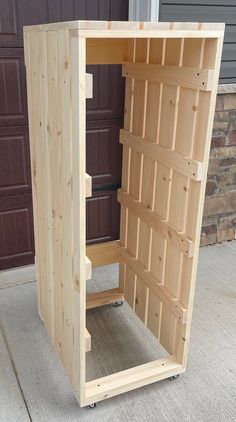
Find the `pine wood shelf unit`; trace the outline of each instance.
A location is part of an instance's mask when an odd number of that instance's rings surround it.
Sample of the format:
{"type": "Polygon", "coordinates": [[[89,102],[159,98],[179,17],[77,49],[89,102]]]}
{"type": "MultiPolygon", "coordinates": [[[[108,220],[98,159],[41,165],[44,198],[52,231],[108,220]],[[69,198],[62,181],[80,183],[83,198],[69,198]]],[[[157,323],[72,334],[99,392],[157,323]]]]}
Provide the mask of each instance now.
{"type": "Polygon", "coordinates": [[[183,372],[186,367],[204,198],[210,144],[224,32],[224,24],[75,21],[71,22],[24,27],[25,60],[27,72],[27,80],[36,252],[38,302],[39,312],[52,342],[60,357],[81,406],[89,404],[183,372]],[[122,63],[126,83],[124,128],[119,135],[123,147],[122,186],[117,196],[121,206],[120,241],[86,247],[85,230],[85,198],[91,195],[91,179],[85,169],[85,126],[86,98],[92,97],[92,77],[86,74],[86,64],[111,64],[122,63]],[[86,309],[122,300],[126,300],[132,309],[159,340],[167,352],[166,358],[135,367],[103,378],[87,382],[85,370],[86,351],[91,349],[91,338],[86,328],[86,309]],[[86,296],[86,282],[91,276],[91,267],[108,264],[118,262],[120,266],[119,286],[115,289],[86,296]]]}

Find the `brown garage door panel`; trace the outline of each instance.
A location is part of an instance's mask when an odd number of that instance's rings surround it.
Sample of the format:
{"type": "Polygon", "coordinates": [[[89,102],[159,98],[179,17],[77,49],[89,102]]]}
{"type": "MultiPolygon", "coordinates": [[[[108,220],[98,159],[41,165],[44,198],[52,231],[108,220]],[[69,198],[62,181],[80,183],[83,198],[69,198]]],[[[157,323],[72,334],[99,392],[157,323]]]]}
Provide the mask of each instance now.
{"type": "Polygon", "coordinates": [[[87,219],[86,224],[86,232],[87,244],[97,243],[111,241],[119,238],[119,222],[120,208],[118,202],[116,201],[117,193],[114,189],[110,191],[98,192],[94,192],[93,197],[87,199],[86,206],[86,215],[87,219]]]}
{"type": "Polygon", "coordinates": [[[0,126],[27,125],[27,108],[26,85],[25,77],[24,54],[23,49],[7,48],[0,48],[0,126]]]}
{"type": "Polygon", "coordinates": [[[32,206],[31,194],[24,195],[2,198],[0,202],[0,271],[13,266],[27,265],[33,261],[34,253],[33,227],[32,206]]]}
{"type": "Polygon", "coordinates": [[[21,194],[31,192],[31,185],[30,166],[28,130],[27,128],[15,127],[9,127],[5,128],[1,128],[0,133],[0,197],[5,196],[21,194]]]}
{"type": "Polygon", "coordinates": [[[87,100],[87,120],[119,118],[123,118],[124,110],[124,79],[121,75],[121,65],[87,65],[87,72],[93,74],[93,98],[87,100]]]}
{"type": "MultiPolygon", "coordinates": [[[[32,213],[29,147],[27,128],[27,103],[23,46],[23,26],[50,22],[65,21],[80,19],[97,20],[127,20],[129,0],[0,0],[0,269],[33,263],[34,258],[33,227],[32,213]]],[[[89,215],[87,227],[87,235],[89,243],[108,241],[119,237],[119,205],[116,200],[116,189],[120,182],[121,150],[118,140],[119,129],[123,126],[124,88],[124,80],[121,75],[121,65],[94,65],[88,67],[88,71],[94,74],[94,92],[93,99],[87,100],[87,151],[89,155],[87,159],[87,170],[93,177],[93,196],[88,202],[89,215]]]]}
{"type": "Polygon", "coordinates": [[[119,132],[123,125],[123,119],[118,120],[98,121],[91,121],[87,122],[86,143],[86,170],[89,175],[92,176],[93,184],[93,188],[106,184],[119,184],[121,179],[121,169],[122,147],[119,143],[119,132]]]}
{"type": "Polygon", "coordinates": [[[80,19],[97,20],[127,20],[128,12],[128,0],[41,0],[0,0],[0,15],[1,19],[0,32],[0,42],[2,46],[23,47],[23,34],[22,27],[25,25],[31,25],[49,22],[63,21],[80,19]]]}

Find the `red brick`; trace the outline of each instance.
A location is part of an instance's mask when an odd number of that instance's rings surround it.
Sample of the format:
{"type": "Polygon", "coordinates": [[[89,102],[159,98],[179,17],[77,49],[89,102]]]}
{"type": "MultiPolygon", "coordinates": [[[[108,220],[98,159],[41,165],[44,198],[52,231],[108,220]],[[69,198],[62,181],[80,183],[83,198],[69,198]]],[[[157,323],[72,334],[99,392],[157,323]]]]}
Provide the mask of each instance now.
{"type": "Polygon", "coordinates": [[[213,195],[217,189],[217,185],[215,181],[213,180],[208,180],[206,186],[206,195],[213,195]]]}
{"type": "Polygon", "coordinates": [[[227,138],[227,145],[236,145],[236,130],[233,130],[229,132],[227,138]]]}
{"type": "Polygon", "coordinates": [[[224,96],[222,95],[217,95],[216,104],[215,112],[216,111],[222,111],[224,108],[224,96]]]}
{"type": "Polygon", "coordinates": [[[222,147],[224,147],[226,143],[226,137],[223,135],[213,135],[211,142],[211,148],[222,147]]]}
{"type": "Polygon", "coordinates": [[[229,228],[225,230],[219,230],[217,234],[217,242],[222,242],[231,240],[235,239],[235,235],[236,233],[235,228],[229,228]]]}
{"type": "Polygon", "coordinates": [[[202,227],[201,238],[201,246],[204,246],[218,242],[217,241],[217,225],[215,224],[211,224],[202,227]]]}
{"type": "Polygon", "coordinates": [[[204,216],[208,216],[226,213],[236,209],[236,190],[232,191],[230,191],[223,194],[213,195],[205,197],[204,216]]]}
{"type": "Polygon", "coordinates": [[[232,157],[228,157],[220,159],[220,166],[223,167],[228,167],[233,165],[236,164],[236,156],[232,157]]]}
{"type": "Polygon", "coordinates": [[[228,94],[224,95],[224,110],[231,110],[236,109],[236,94],[234,93],[232,94],[228,94]]]}

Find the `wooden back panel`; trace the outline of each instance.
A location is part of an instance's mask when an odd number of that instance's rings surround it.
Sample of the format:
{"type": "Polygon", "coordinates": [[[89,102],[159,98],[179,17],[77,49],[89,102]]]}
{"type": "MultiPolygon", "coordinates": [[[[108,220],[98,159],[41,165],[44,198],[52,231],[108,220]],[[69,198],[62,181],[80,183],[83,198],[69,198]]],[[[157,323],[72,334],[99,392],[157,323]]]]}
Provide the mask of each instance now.
{"type": "Polygon", "coordinates": [[[120,135],[120,141],[123,145],[123,164],[122,187],[118,194],[118,199],[121,204],[120,257],[120,284],[125,292],[125,298],[135,312],[159,340],[169,354],[173,354],[185,365],[186,359],[198,254],[201,222],[213,117],[219,68],[222,40],[198,38],[153,39],[131,40],[129,62],[123,65],[123,74],[126,78],[125,123],[120,135]]]}

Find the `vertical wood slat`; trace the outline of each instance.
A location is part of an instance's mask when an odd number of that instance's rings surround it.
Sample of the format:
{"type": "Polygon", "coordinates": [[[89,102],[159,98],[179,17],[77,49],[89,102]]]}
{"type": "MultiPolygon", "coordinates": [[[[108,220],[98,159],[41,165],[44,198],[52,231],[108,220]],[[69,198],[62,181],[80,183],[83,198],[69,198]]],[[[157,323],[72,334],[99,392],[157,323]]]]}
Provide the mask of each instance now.
{"type": "MultiPolygon", "coordinates": [[[[170,104],[171,109],[170,112],[171,125],[170,123],[171,130],[167,139],[168,143],[166,146],[175,150],[177,129],[178,111],[180,90],[180,86],[174,87],[167,85],[163,87],[162,96],[163,101],[162,106],[170,104]]],[[[160,342],[171,355],[174,351],[176,332],[176,319],[167,307],[163,303],[162,310],[160,328],[160,342]]],[[[170,290],[174,294],[171,290],[172,286],[175,286],[175,283],[172,284],[172,275],[177,283],[177,291],[179,287],[180,274],[172,263],[173,259],[175,263],[181,257],[181,253],[177,250],[171,247],[167,240],[166,245],[164,261],[164,283],[170,290]],[[169,269],[171,273],[169,278],[168,274],[169,269]]],[[[168,39],[166,42],[164,65],[173,65],[182,66],[183,57],[184,39],[168,39]]],[[[172,180],[168,187],[170,189],[166,212],[168,220],[172,224],[173,216],[177,215],[180,219],[182,208],[182,203],[178,200],[175,204],[173,195],[175,194],[176,177],[180,177],[171,169],[168,177],[172,180]],[[181,210],[179,214],[175,208],[179,203],[181,210]]],[[[165,124],[167,128],[167,121],[162,125],[162,133],[160,130],[160,144],[162,135],[165,140],[165,134],[163,133],[164,125],[165,124]]],[[[163,108],[161,114],[161,120],[163,115],[163,108]]],[[[181,258],[179,263],[181,267],[181,258]]]]}
{"type": "Polygon", "coordinates": [[[61,123],[58,134],[61,140],[61,182],[62,188],[61,192],[62,198],[62,237],[63,241],[62,250],[63,276],[63,317],[64,345],[63,356],[67,372],[72,380],[73,376],[73,369],[72,350],[74,326],[74,321],[73,308],[71,305],[73,302],[74,291],[72,282],[73,278],[71,258],[72,254],[72,213],[71,206],[67,206],[71,203],[72,191],[72,161],[71,124],[70,118],[71,108],[71,86],[70,73],[71,69],[70,50],[70,42],[69,31],[62,30],[58,32],[57,44],[58,64],[58,78],[61,82],[58,86],[58,105],[59,111],[58,116],[61,123]],[[69,282],[66,280],[72,280],[69,282]]]}
{"type": "Polygon", "coordinates": [[[73,218],[72,222],[73,232],[73,241],[72,245],[73,251],[73,275],[74,283],[79,286],[79,291],[74,292],[73,300],[74,304],[73,310],[74,328],[73,361],[73,384],[76,389],[82,404],[85,398],[85,336],[84,336],[86,325],[86,268],[85,263],[86,255],[85,242],[86,244],[85,227],[85,200],[86,196],[85,187],[85,113],[86,91],[86,40],[83,38],[75,39],[71,38],[71,79],[72,111],[76,113],[76,117],[72,115],[72,184],[73,188],[72,201],[72,210],[73,218]]]}
{"type": "Polygon", "coordinates": [[[63,303],[63,281],[62,244],[62,229],[61,224],[62,208],[61,191],[62,193],[61,178],[61,136],[60,123],[58,90],[59,81],[58,78],[58,58],[57,45],[58,33],[53,31],[46,34],[47,36],[48,75],[48,120],[47,127],[50,149],[49,153],[51,169],[51,182],[52,202],[51,206],[52,222],[53,262],[54,266],[53,270],[54,276],[54,290],[55,304],[52,310],[55,320],[55,345],[60,357],[63,361],[64,345],[63,303]]]}
{"type": "MultiPolygon", "coordinates": [[[[43,204],[47,204],[47,183],[48,163],[46,155],[47,147],[47,123],[46,119],[48,107],[47,100],[47,91],[46,87],[47,81],[47,53],[45,37],[45,33],[39,32],[37,34],[38,51],[37,64],[38,85],[39,89],[39,121],[40,147],[38,152],[39,164],[39,173],[41,178],[40,189],[40,199],[43,204]]],[[[50,252],[48,238],[48,207],[42,206],[41,225],[43,233],[42,246],[44,253],[45,260],[42,264],[45,268],[45,282],[42,286],[43,298],[43,320],[49,332],[51,331],[50,322],[50,313],[49,290],[50,269],[49,260],[47,260],[48,253],[50,252]],[[46,243],[44,239],[47,239],[46,243]]]]}
{"type": "MultiPolygon", "coordinates": [[[[125,263],[119,263],[119,286],[124,293],[127,301],[133,310],[134,307],[134,294],[136,283],[136,275],[129,269],[125,263]]],[[[133,123],[134,88],[134,79],[126,78],[125,85],[125,99],[124,122],[124,126],[127,130],[132,131],[133,123]]],[[[122,175],[122,183],[127,191],[130,192],[131,161],[131,147],[123,146],[122,175]]],[[[129,223],[131,220],[129,210],[121,204],[120,229],[120,239],[123,245],[127,246],[129,237],[128,232],[129,223]]],[[[128,41],[127,60],[131,61],[135,61],[136,42],[135,38],[128,41]]]]}
{"type": "Polygon", "coordinates": [[[32,189],[34,225],[35,253],[35,269],[36,273],[37,295],[38,310],[41,320],[42,318],[42,311],[41,288],[39,276],[39,254],[40,250],[39,231],[39,218],[37,192],[37,188],[38,184],[37,180],[38,178],[37,161],[36,156],[37,152],[37,137],[36,122],[34,121],[35,111],[35,104],[32,100],[35,94],[35,58],[32,54],[37,54],[37,43],[33,40],[34,34],[29,34],[25,33],[24,36],[25,54],[25,58],[27,81],[27,92],[28,110],[31,110],[32,114],[29,114],[29,132],[31,169],[31,177],[33,189],[32,189]],[[33,43],[35,48],[32,50],[33,43]]]}

